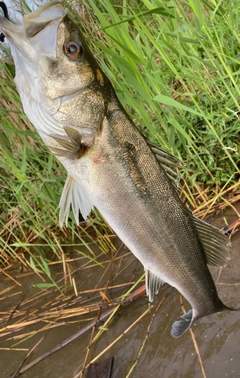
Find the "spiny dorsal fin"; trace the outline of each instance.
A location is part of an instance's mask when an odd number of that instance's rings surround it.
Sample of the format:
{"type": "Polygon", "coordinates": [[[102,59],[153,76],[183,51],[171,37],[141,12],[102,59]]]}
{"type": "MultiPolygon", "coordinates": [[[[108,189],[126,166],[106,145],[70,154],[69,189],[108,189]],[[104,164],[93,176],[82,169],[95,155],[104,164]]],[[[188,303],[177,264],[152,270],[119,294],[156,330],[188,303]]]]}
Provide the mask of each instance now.
{"type": "Polygon", "coordinates": [[[174,184],[175,185],[179,185],[180,177],[178,173],[178,170],[182,167],[183,163],[177,158],[164,150],[155,144],[151,142],[147,139],[145,137],[145,139],[151,150],[162,167],[163,168],[170,179],[174,184]]]}
{"type": "Polygon", "coordinates": [[[145,276],[146,290],[146,294],[148,295],[150,303],[151,302],[152,302],[154,298],[154,294],[157,294],[159,289],[164,283],[164,281],[160,278],[155,275],[150,271],[147,269],[145,269],[145,276]]]}
{"type": "Polygon", "coordinates": [[[198,234],[203,245],[208,264],[212,266],[220,267],[221,266],[225,266],[230,259],[230,254],[229,250],[231,245],[231,243],[227,237],[221,233],[219,229],[193,216],[193,219],[198,232],[198,234]]]}
{"type": "Polygon", "coordinates": [[[68,217],[71,206],[77,224],[79,224],[79,210],[85,220],[91,211],[93,207],[91,201],[85,192],[80,183],[75,180],[70,176],[68,175],[64,186],[59,204],[60,211],[59,216],[59,221],[61,228],[65,222],[68,226],[68,217]]]}
{"type": "Polygon", "coordinates": [[[86,149],[86,148],[81,142],[81,135],[78,130],[65,126],[64,129],[67,135],[67,137],[62,137],[50,136],[61,146],[59,147],[55,147],[49,146],[50,150],[57,156],[61,156],[70,158],[75,159],[73,158],[79,159],[83,154],[86,149]]]}

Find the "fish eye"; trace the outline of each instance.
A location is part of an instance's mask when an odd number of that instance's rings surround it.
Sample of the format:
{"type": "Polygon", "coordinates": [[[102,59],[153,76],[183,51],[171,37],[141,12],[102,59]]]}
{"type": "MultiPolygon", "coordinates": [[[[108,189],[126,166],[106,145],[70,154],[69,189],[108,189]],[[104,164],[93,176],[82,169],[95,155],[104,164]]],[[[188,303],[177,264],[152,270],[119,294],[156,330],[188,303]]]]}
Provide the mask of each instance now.
{"type": "Polygon", "coordinates": [[[80,56],[81,56],[83,52],[83,48],[81,44],[75,41],[69,41],[64,44],[63,49],[65,54],[72,59],[76,59],[80,56]]]}

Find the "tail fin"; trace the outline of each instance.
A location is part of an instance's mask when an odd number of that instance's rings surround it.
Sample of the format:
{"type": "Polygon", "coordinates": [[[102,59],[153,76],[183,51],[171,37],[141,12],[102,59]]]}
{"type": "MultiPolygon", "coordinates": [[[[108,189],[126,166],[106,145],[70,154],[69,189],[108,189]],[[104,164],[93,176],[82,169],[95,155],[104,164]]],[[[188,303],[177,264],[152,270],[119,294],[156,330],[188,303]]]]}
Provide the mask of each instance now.
{"type": "Polygon", "coordinates": [[[171,331],[171,335],[175,338],[177,338],[181,336],[191,327],[192,323],[192,310],[189,311],[181,316],[182,319],[184,319],[184,320],[180,320],[173,323],[171,331]]]}
{"type": "MultiPolygon", "coordinates": [[[[181,336],[191,327],[193,319],[192,318],[193,315],[192,310],[191,310],[186,313],[180,316],[184,320],[180,320],[173,323],[171,331],[171,335],[175,338],[177,338],[181,336]]],[[[240,308],[235,309],[227,306],[225,305],[219,300],[220,301],[219,308],[211,313],[217,312],[226,311],[224,310],[233,311],[240,311],[240,308]]],[[[195,317],[194,320],[199,318],[199,316],[197,317],[195,317]]],[[[210,313],[208,314],[209,316],[210,314],[210,313]]]]}

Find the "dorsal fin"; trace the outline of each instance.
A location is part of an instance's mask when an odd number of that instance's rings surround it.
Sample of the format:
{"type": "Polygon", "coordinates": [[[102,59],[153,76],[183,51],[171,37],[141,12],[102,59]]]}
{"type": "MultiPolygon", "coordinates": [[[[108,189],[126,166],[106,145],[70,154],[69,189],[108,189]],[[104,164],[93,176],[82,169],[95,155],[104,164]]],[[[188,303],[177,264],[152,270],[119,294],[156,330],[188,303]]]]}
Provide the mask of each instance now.
{"type": "Polygon", "coordinates": [[[227,237],[221,233],[219,229],[193,216],[193,219],[203,246],[207,260],[208,265],[219,267],[220,266],[225,266],[230,259],[230,255],[229,251],[231,243],[227,237]]]}
{"type": "Polygon", "coordinates": [[[59,216],[59,221],[61,228],[65,221],[66,227],[68,224],[68,217],[71,206],[77,224],[79,224],[79,210],[85,220],[93,208],[94,207],[91,201],[85,192],[80,183],[75,180],[70,176],[68,175],[64,186],[59,204],[60,211],[59,216]]]}
{"type": "Polygon", "coordinates": [[[145,138],[146,141],[157,160],[165,171],[168,176],[175,186],[179,186],[179,182],[181,178],[178,173],[178,170],[182,167],[183,163],[177,158],[164,150],[158,146],[147,139],[145,138]]]}
{"type": "MultiPolygon", "coordinates": [[[[227,237],[221,233],[219,229],[193,216],[193,219],[203,246],[207,260],[208,265],[219,267],[220,266],[225,266],[230,259],[230,255],[229,251],[231,243],[227,237]]],[[[178,174],[178,170],[183,164],[180,160],[175,157],[156,145],[145,138],[145,139],[152,151],[156,158],[164,169],[171,181],[173,182],[174,186],[178,186],[180,178],[178,174]]]]}
{"type": "Polygon", "coordinates": [[[160,278],[155,275],[150,271],[147,269],[145,269],[145,276],[146,290],[146,294],[148,295],[150,303],[151,302],[152,302],[154,298],[154,294],[157,294],[159,289],[165,282],[160,278]]]}

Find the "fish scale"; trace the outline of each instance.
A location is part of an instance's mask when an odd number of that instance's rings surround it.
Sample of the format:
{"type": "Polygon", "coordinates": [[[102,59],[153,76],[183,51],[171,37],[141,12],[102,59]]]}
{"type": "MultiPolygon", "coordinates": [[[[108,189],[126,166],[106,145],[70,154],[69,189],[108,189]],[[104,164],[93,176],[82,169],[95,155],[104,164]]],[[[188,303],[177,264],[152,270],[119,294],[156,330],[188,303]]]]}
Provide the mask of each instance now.
{"type": "Polygon", "coordinates": [[[60,225],[67,224],[69,212],[71,207],[78,224],[80,210],[85,220],[95,206],[114,231],[139,260],[143,265],[146,272],[146,291],[151,302],[160,286],[165,282],[176,288],[188,301],[192,309],[173,324],[171,332],[172,336],[179,337],[191,327],[193,321],[211,313],[232,309],[223,304],[219,297],[207,264],[215,266],[225,266],[229,258],[230,243],[227,238],[220,233],[218,229],[194,217],[179,198],[175,183],[178,160],[144,138],[129,117],[119,102],[112,86],[91,53],[80,29],[68,16],[61,3],[52,1],[24,17],[22,25],[16,26],[5,17],[0,16],[0,29],[9,42],[16,68],[15,80],[23,105],[24,111],[50,149],[64,166],[68,174],[60,201],[60,225]]]}
{"type": "Polygon", "coordinates": [[[193,221],[189,212],[179,199],[175,190],[161,166],[157,162],[148,145],[127,118],[121,122],[110,119],[102,129],[97,148],[101,145],[100,149],[109,152],[109,160],[105,161],[99,166],[92,168],[98,171],[92,175],[96,179],[94,193],[99,194],[96,202],[96,206],[106,220],[135,255],[143,264],[146,270],[150,271],[157,277],[175,287],[182,292],[195,309],[195,319],[207,310],[201,305],[205,302],[209,302],[207,311],[210,313],[222,306],[217,294],[215,286],[206,264],[206,258],[193,221]],[[119,191],[111,191],[111,201],[109,201],[109,183],[105,179],[106,170],[111,178],[115,171],[119,173],[117,184],[119,191]],[[132,159],[132,147],[127,151],[124,147],[121,154],[120,147],[117,156],[110,154],[116,144],[125,147],[125,141],[135,147],[136,156],[132,159]],[[116,132],[111,132],[111,127],[120,131],[119,141],[116,132]],[[130,174],[132,165],[136,168],[134,172],[130,174]],[[142,186],[138,178],[139,174],[142,181],[142,186]],[[140,161],[141,167],[135,165],[140,161]],[[132,179],[129,186],[129,175],[132,179]],[[107,193],[106,199],[102,193],[107,193]],[[183,251],[190,251],[184,254],[183,251]]]}

